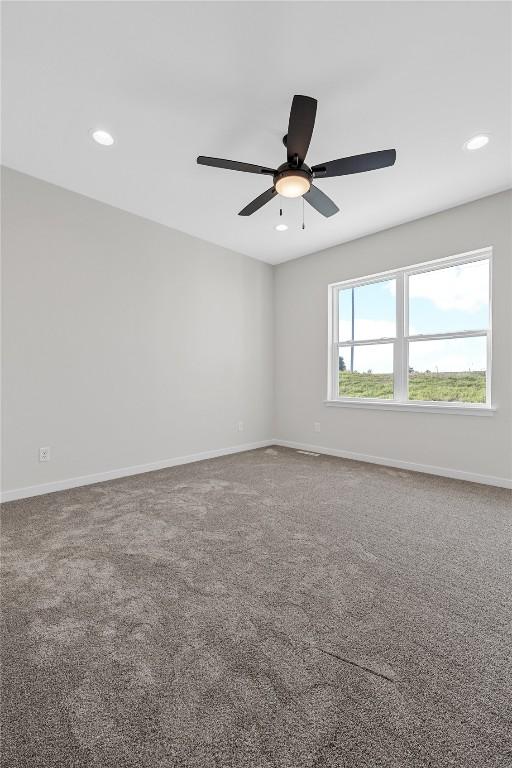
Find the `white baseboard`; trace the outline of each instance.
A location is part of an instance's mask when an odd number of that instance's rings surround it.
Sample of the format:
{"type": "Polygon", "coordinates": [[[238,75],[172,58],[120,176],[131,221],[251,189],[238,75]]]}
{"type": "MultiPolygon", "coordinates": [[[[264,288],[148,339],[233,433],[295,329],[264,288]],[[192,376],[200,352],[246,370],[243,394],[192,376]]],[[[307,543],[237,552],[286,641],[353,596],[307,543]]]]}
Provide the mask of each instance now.
{"type": "Polygon", "coordinates": [[[144,473],[232,454],[243,452],[273,445],[274,440],[266,440],[257,442],[207,451],[179,457],[138,465],[111,470],[95,474],[88,475],[5,491],[1,495],[1,501],[6,502],[55,492],[106,481],[144,473]]]}
{"type": "Polygon", "coordinates": [[[284,440],[274,439],[274,445],[334,456],[342,458],[397,468],[417,472],[429,474],[488,485],[506,488],[512,488],[512,479],[474,473],[456,469],[416,463],[358,453],[315,445],[284,440]]]}
{"type": "Polygon", "coordinates": [[[114,470],[5,491],[1,495],[1,501],[6,502],[64,490],[176,466],[275,445],[348,459],[398,468],[401,469],[506,488],[512,488],[512,479],[480,474],[455,469],[415,463],[357,453],[310,444],[284,440],[278,438],[208,451],[114,470]]]}

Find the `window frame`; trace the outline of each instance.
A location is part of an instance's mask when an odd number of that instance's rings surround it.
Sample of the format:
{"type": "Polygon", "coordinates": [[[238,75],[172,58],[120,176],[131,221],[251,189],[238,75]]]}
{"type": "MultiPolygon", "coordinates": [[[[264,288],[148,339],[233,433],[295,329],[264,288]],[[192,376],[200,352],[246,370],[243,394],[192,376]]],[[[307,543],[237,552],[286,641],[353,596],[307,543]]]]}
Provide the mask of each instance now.
{"type": "Polygon", "coordinates": [[[366,276],[330,284],[328,288],[329,329],[328,340],[328,390],[326,404],[331,405],[391,409],[445,412],[472,413],[476,415],[487,415],[496,410],[491,402],[492,354],[492,292],[493,256],[492,247],[488,246],[477,250],[366,276]],[[409,278],[414,275],[484,260],[489,260],[489,321],[487,329],[482,329],[430,334],[409,334],[409,278]],[[487,341],[486,398],[484,403],[468,403],[460,401],[430,401],[408,400],[409,344],[415,341],[422,341],[464,338],[485,337],[487,341]],[[395,336],[360,340],[339,339],[339,291],[396,279],[396,319],[395,336]],[[339,395],[339,347],[392,343],[394,356],[393,371],[394,394],[392,399],[343,397],[339,395]]]}

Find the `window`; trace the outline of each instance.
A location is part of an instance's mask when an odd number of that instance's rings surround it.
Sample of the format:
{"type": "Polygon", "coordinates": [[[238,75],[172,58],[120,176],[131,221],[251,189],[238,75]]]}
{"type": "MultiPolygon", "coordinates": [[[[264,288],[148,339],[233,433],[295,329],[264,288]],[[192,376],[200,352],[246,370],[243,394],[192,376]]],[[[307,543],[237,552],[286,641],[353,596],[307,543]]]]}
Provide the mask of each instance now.
{"type": "Polygon", "coordinates": [[[490,288],[491,248],[476,252],[329,286],[332,317],[329,364],[329,403],[377,406],[442,407],[481,409],[490,407],[490,288]]]}

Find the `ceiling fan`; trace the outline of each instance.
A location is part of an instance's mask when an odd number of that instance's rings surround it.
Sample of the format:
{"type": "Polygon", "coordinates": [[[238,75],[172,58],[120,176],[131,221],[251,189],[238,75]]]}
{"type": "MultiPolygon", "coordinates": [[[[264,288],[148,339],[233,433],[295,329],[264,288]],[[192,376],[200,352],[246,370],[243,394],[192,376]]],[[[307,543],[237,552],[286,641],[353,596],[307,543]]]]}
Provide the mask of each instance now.
{"type": "Polygon", "coordinates": [[[292,101],[287,134],[283,138],[283,142],[287,149],[287,161],[275,169],[263,166],[218,158],[200,156],[196,159],[198,164],[274,177],[273,185],[251,202],[238,213],[242,216],[250,216],[272,199],[277,194],[290,198],[302,197],[314,208],[325,217],[329,217],[340,211],[335,203],[317,187],[313,183],[313,179],[340,176],[374,170],[394,165],[396,158],[396,149],[391,149],[352,156],[326,162],[309,167],[304,163],[314,128],[318,100],[307,96],[295,95],[292,101]]]}

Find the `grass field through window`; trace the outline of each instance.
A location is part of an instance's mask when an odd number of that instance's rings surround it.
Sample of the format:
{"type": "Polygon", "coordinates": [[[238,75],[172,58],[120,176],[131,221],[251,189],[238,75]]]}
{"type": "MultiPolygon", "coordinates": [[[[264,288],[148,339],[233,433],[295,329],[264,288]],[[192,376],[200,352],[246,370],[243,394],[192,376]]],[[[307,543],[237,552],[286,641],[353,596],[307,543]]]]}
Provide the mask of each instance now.
{"type": "MultiPolygon", "coordinates": [[[[409,400],[480,403],[485,403],[486,395],[486,376],[485,371],[474,371],[472,372],[419,373],[414,372],[409,374],[409,400]]],[[[393,374],[381,374],[339,371],[339,397],[346,397],[381,399],[393,399],[393,374]]]]}

